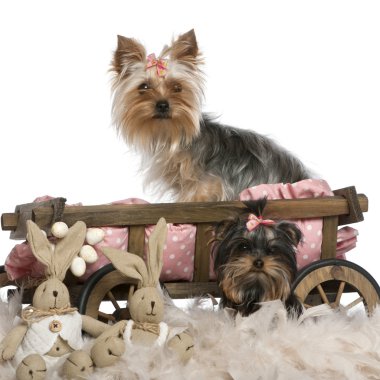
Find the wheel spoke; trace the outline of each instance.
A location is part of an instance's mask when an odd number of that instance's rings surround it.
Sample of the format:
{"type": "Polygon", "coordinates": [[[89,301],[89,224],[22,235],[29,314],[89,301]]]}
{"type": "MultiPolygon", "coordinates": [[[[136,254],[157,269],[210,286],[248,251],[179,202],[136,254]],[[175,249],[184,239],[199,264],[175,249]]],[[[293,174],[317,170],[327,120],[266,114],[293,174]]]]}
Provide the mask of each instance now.
{"type": "Polygon", "coordinates": [[[107,294],[108,297],[117,311],[118,309],[119,311],[120,307],[118,304],[116,299],[111,291],[108,291],[107,294]]]}
{"type": "Polygon", "coordinates": [[[112,322],[116,322],[116,320],[114,316],[110,314],[105,313],[100,311],[98,311],[98,316],[102,318],[112,322]]]}
{"type": "Polygon", "coordinates": [[[329,305],[330,304],[325,292],[324,291],[320,283],[319,285],[318,283],[317,288],[319,293],[322,299],[322,300],[324,303],[329,305]]]}
{"type": "Polygon", "coordinates": [[[348,305],[344,307],[344,311],[345,309],[346,311],[354,307],[360,303],[363,302],[363,297],[359,297],[348,305]]]}
{"type": "Polygon", "coordinates": [[[336,308],[337,307],[339,306],[342,295],[343,294],[346,283],[343,281],[341,282],[340,282],[338,290],[334,304],[336,308]]]}

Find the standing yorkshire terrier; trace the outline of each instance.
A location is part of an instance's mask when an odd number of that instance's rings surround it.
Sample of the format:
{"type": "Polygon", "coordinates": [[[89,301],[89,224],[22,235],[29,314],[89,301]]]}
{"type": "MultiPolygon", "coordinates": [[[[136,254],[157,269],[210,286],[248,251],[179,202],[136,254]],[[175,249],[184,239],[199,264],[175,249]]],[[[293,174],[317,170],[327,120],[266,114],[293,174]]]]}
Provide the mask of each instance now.
{"type": "Polygon", "coordinates": [[[243,316],[247,316],[260,309],[260,303],[278,299],[282,301],[289,312],[299,315],[302,310],[302,306],[291,290],[291,285],[295,278],[297,271],[295,251],[302,237],[301,231],[295,224],[284,221],[278,222],[262,219],[263,211],[266,204],[266,197],[255,201],[245,202],[251,214],[222,222],[216,227],[213,251],[214,259],[214,268],[219,286],[222,292],[221,306],[233,308],[243,316]]]}
{"type": "Polygon", "coordinates": [[[157,59],[154,54],[147,55],[143,46],[134,39],[118,36],[118,45],[113,57],[112,68],[115,74],[113,85],[113,122],[128,144],[142,153],[142,168],[146,173],[146,182],[150,184],[156,183],[162,193],[171,192],[177,201],[213,201],[237,199],[240,192],[246,188],[261,183],[295,182],[310,177],[300,161],[269,139],[257,133],[221,125],[202,114],[201,107],[203,95],[203,77],[200,68],[202,60],[197,44],[193,29],[174,41],[170,47],[165,47],[157,59]]]}

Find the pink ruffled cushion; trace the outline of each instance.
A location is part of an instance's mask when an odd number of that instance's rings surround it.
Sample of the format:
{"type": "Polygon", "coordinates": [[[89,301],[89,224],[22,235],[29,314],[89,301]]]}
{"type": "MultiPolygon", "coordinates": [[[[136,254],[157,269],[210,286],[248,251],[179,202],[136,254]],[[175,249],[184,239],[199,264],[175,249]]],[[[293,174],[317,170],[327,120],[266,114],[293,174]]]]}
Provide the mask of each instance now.
{"type": "MultiPolygon", "coordinates": [[[[193,274],[193,268],[196,226],[187,224],[174,224],[168,223],[168,235],[163,254],[163,268],[161,274],[160,280],[164,282],[177,280],[191,281],[193,274]]],[[[94,247],[98,254],[98,260],[93,264],[87,265],[86,272],[81,279],[84,280],[101,267],[109,263],[108,259],[104,256],[101,250],[102,247],[111,247],[127,251],[128,249],[128,228],[102,227],[105,233],[105,237],[102,242],[98,243],[94,247]]],[[[131,198],[124,200],[111,203],[113,204],[149,204],[145,201],[137,198],[131,198]]],[[[155,226],[147,226],[145,230],[145,242],[147,243],[149,237],[155,226]]],[[[145,244],[145,248],[144,257],[146,257],[147,249],[147,244],[145,244]]]]}
{"type": "MultiPolygon", "coordinates": [[[[160,281],[191,281],[193,277],[195,244],[196,226],[187,224],[168,224],[168,236],[164,251],[164,262],[160,281]]],[[[240,195],[240,200],[251,200],[266,196],[270,199],[284,199],[309,198],[334,195],[326,182],[322,180],[313,180],[309,179],[292,184],[280,184],[260,185],[244,190],[240,195]]],[[[38,278],[44,276],[44,267],[35,258],[26,242],[14,247],[6,259],[5,268],[11,281],[26,277],[38,278]]],[[[299,268],[319,259],[320,255],[322,239],[322,219],[303,219],[295,221],[303,232],[304,238],[297,250],[297,263],[299,268]]],[[[104,255],[101,250],[104,246],[116,248],[124,251],[128,251],[128,228],[102,227],[105,234],[103,241],[93,246],[98,254],[98,260],[92,264],[87,264],[86,273],[80,278],[83,282],[93,273],[110,262],[104,255]]],[[[357,230],[350,227],[345,227],[338,230],[337,245],[337,258],[345,258],[345,253],[356,246],[357,236],[357,230]]],[[[115,202],[111,204],[145,204],[149,202],[136,198],[131,198],[115,202]]],[[[145,230],[145,241],[147,242],[154,226],[147,226],[145,230]]],[[[210,262],[210,278],[214,279],[212,259],[210,262]]],[[[37,199],[41,201],[51,199],[48,195],[37,199]]],[[[145,245],[144,257],[146,255],[147,244],[145,245]]]]}
{"type": "MultiPolygon", "coordinates": [[[[163,267],[160,279],[162,281],[191,281],[193,276],[193,269],[196,227],[188,224],[168,224],[168,236],[163,255],[163,267]]],[[[12,280],[29,277],[36,278],[41,278],[44,274],[44,266],[37,261],[32,252],[27,242],[15,246],[6,259],[5,266],[8,276],[12,280]]],[[[102,247],[111,247],[125,251],[128,251],[128,228],[108,227],[101,227],[105,234],[104,239],[99,243],[93,246],[98,255],[98,260],[92,264],[87,264],[85,274],[79,279],[84,282],[90,275],[110,262],[102,253],[102,247]]],[[[128,199],[111,203],[113,204],[146,204],[149,202],[136,198],[130,198],[128,199]]],[[[147,226],[145,230],[145,241],[147,242],[154,226],[147,226]]],[[[52,197],[40,197],[40,201],[49,199],[52,197]]],[[[144,255],[146,257],[147,244],[146,243],[144,255]]]]}
{"type": "MultiPolygon", "coordinates": [[[[254,200],[265,196],[269,199],[290,199],[311,198],[327,196],[332,196],[334,195],[326,181],[318,179],[307,179],[291,184],[264,184],[252,187],[243,191],[240,195],[240,200],[244,201],[249,200],[254,200]]],[[[297,264],[299,269],[311,263],[320,259],[322,239],[322,219],[301,219],[297,220],[293,220],[300,228],[304,236],[302,241],[297,248],[297,264]]],[[[337,258],[345,259],[345,253],[356,246],[358,231],[350,227],[345,227],[338,230],[337,241],[337,258]]]]}
{"type": "Polygon", "coordinates": [[[5,263],[5,269],[10,280],[17,280],[26,277],[39,278],[44,275],[45,266],[37,261],[30,248],[29,244],[25,242],[20,244],[15,245],[7,257],[5,263]]]}

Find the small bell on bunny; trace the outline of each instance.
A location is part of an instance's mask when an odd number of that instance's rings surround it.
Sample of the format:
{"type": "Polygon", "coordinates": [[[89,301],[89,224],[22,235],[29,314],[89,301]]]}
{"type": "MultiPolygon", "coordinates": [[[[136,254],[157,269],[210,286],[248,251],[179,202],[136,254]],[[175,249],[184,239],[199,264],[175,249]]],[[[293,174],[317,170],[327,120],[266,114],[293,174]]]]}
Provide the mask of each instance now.
{"type": "Polygon", "coordinates": [[[137,290],[129,292],[128,303],[131,319],[127,321],[121,321],[117,323],[96,339],[91,351],[92,359],[97,367],[103,367],[111,365],[118,359],[131,344],[147,346],[153,345],[159,347],[166,345],[177,353],[182,360],[187,361],[193,354],[193,338],[186,332],[172,335],[168,325],[163,321],[164,313],[164,301],[159,289],[159,279],[163,264],[163,252],[167,234],[167,225],[165,219],[161,217],[149,239],[148,246],[147,263],[140,257],[134,254],[108,247],[103,248],[104,255],[110,260],[114,267],[128,278],[138,281],[137,290]],[[119,344],[123,339],[123,347],[119,344]]]}
{"type": "Polygon", "coordinates": [[[28,240],[33,253],[38,260],[46,266],[46,279],[36,288],[31,305],[22,310],[22,323],[18,324],[8,333],[0,344],[0,361],[13,360],[12,364],[17,365],[16,376],[17,380],[41,380],[46,378],[49,368],[54,368],[62,362],[64,375],[69,379],[82,379],[93,371],[93,365],[90,355],[80,350],[83,345],[82,330],[95,337],[99,336],[109,326],[90,317],[80,315],[76,309],[71,307],[69,292],[63,281],[66,273],[72,262],[73,258],[77,255],[83,244],[86,232],[86,225],[82,222],[76,222],[54,246],[47,238],[43,231],[33,222],[29,220],[27,222],[28,240]]]}

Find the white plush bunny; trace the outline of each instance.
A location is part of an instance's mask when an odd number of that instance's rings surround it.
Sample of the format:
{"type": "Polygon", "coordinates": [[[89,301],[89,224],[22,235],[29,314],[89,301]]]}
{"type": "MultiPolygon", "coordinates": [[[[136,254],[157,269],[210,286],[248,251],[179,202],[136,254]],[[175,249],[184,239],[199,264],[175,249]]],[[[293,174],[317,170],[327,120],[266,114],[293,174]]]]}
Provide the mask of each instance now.
{"type": "Polygon", "coordinates": [[[28,240],[33,253],[38,260],[46,266],[46,281],[42,282],[36,289],[33,298],[32,305],[22,310],[22,317],[23,321],[12,329],[3,340],[0,345],[0,361],[13,360],[16,367],[16,376],[18,380],[25,380],[29,379],[38,380],[46,378],[47,367],[56,363],[59,358],[68,358],[63,366],[63,372],[68,379],[75,379],[90,373],[93,367],[91,357],[83,351],[79,351],[83,346],[82,330],[95,337],[99,335],[106,329],[107,325],[87,316],[80,315],[75,308],[71,308],[69,292],[63,281],[66,273],[72,262],[73,258],[77,255],[83,244],[86,232],[86,225],[82,222],[76,222],[67,232],[64,237],[57,242],[55,246],[48,240],[42,230],[33,222],[27,221],[28,240]]]}
{"type": "Polygon", "coordinates": [[[167,225],[165,219],[161,217],[149,239],[148,247],[147,264],[140,256],[104,246],[103,252],[116,268],[129,279],[138,280],[137,289],[128,295],[128,303],[131,320],[118,322],[98,338],[93,347],[91,353],[96,366],[101,367],[112,365],[125,350],[124,345],[120,343],[121,336],[127,347],[131,344],[150,345],[162,346],[166,343],[178,352],[182,360],[187,360],[193,353],[193,341],[190,335],[184,332],[176,335],[168,343],[169,327],[163,320],[164,312],[164,303],[162,295],[159,290],[159,279],[163,263],[163,252],[167,234],[167,225]]]}

